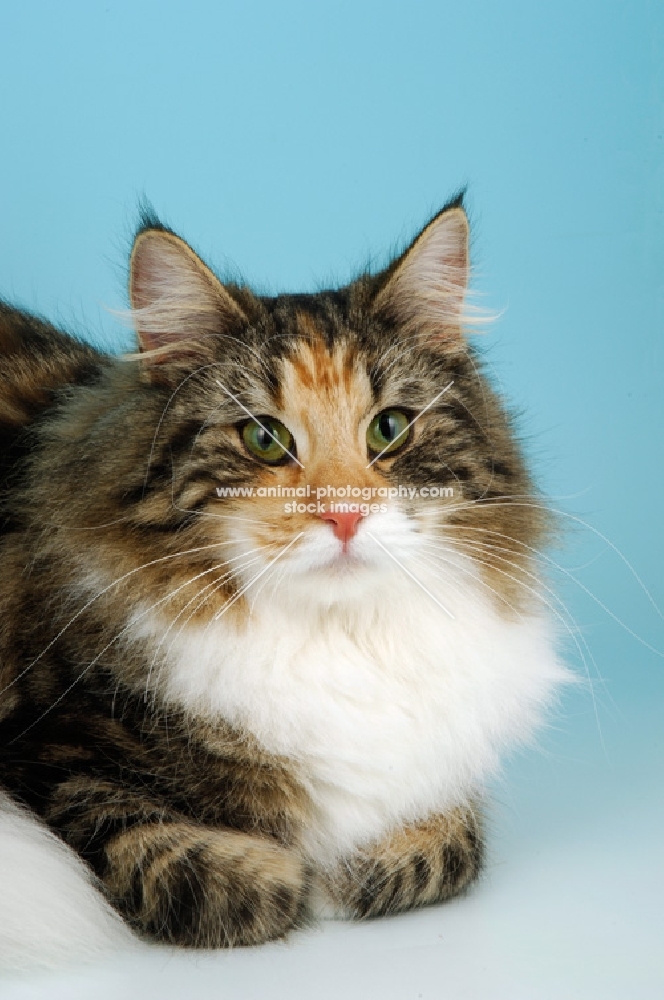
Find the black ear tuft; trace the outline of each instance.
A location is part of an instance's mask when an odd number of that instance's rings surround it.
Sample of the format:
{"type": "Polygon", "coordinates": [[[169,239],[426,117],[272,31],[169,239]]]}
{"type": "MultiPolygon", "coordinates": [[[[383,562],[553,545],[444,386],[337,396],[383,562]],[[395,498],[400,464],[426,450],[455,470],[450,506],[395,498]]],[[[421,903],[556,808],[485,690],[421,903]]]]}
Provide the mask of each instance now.
{"type": "Polygon", "coordinates": [[[138,223],[135,230],[134,241],[142,233],[148,230],[152,230],[175,234],[170,228],[162,222],[152,204],[144,194],[139,200],[138,207],[138,223]]]}
{"type": "Polygon", "coordinates": [[[465,210],[464,200],[467,192],[467,186],[463,185],[454,195],[453,194],[436,214],[438,216],[451,209],[458,208],[465,210]]]}

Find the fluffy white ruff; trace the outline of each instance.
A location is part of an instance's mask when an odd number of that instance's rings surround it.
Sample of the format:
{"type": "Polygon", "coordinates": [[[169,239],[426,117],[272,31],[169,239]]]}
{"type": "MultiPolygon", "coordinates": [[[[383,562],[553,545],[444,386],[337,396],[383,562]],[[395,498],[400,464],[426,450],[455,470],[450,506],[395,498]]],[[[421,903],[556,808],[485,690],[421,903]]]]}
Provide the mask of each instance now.
{"type": "Polygon", "coordinates": [[[95,888],[89,871],[74,853],[35,819],[0,794],[0,968],[15,970],[56,966],[82,959],[89,961],[99,958],[117,949],[136,946],[136,939],[95,888]]]}
{"type": "Polygon", "coordinates": [[[153,613],[136,615],[134,634],[159,640],[167,658],[155,672],[154,684],[163,699],[211,720],[224,719],[252,733],[270,751],[288,757],[310,793],[315,810],[303,846],[323,866],[382,835],[394,826],[467,801],[496,770],[503,750],[529,739],[559,684],[569,675],[555,655],[552,630],[537,601],[528,615],[520,616],[501,606],[482,581],[475,563],[456,553],[452,563],[435,567],[417,557],[418,540],[406,518],[398,512],[368,519],[350,547],[358,562],[336,563],[338,544],[327,526],[305,538],[250,591],[251,617],[239,625],[226,615],[208,627],[177,624],[166,636],[167,622],[153,613]],[[374,541],[380,538],[401,566],[374,541]]]}

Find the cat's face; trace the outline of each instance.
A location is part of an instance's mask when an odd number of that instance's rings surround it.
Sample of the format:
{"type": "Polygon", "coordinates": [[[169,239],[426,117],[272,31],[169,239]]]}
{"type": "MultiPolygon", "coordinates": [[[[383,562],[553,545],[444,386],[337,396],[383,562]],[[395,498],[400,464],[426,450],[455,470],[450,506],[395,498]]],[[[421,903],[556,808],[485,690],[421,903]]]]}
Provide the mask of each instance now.
{"type": "MultiPolygon", "coordinates": [[[[419,538],[434,534],[445,506],[454,504],[455,473],[442,459],[439,442],[445,437],[449,448],[462,442],[466,426],[455,426],[445,396],[454,388],[447,353],[415,359],[397,338],[390,345],[364,337],[353,327],[338,300],[327,318],[306,313],[301,306],[292,310],[288,334],[280,337],[279,349],[268,349],[278,324],[267,309],[255,342],[261,349],[262,365],[235,367],[220,360],[201,373],[206,387],[182,388],[190,413],[205,400],[193,424],[199,423],[190,448],[174,468],[173,499],[182,510],[196,510],[210,535],[219,534],[245,586],[274,563],[270,577],[288,578],[291,592],[323,588],[326,602],[376,584],[376,572],[391,575],[417,551],[419,538]],[[421,488],[434,492],[434,497],[419,497],[421,488]]],[[[290,313],[292,304],[286,299],[279,308],[290,313]]]]}
{"type": "MultiPolygon", "coordinates": [[[[399,477],[399,460],[408,457],[411,467],[403,482],[427,479],[425,470],[414,477],[419,443],[427,428],[426,416],[412,422],[429,390],[421,385],[419,393],[413,386],[405,395],[396,371],[372,386],[372,370],[377,370],[374,353],[361,348],[351,329],[330,344],[316,327],[314,319],[299,312],[296,325],[306,329],[306,337],[294,340],[276,365],[278,388],[269,405],[252,409],[257,419],[248,418],[236,426],[236,446],[249,456],[253,466],[250,482],[255,496],[241,498],[234,508],[248,520],[226,524],[226,531],[238,539],[238,555],[256,549],[257,561],[251,566],[252,575],[276,560],[280,574],[287,574],[294,586],[326,587],[325,600],[369,580],[376,570],[391,571],[394,567],[382,544],[402,561],[413,550],[419,529],[418,503],[400,501],[388,493],[399,477]]],[[[247,583],[251,573],[242,573],[247,583]]]]}
{"type": "Polygon", "coordinates": [[[364,590],[384,584],[394,592],[394,580],[435,561],[442,528],[467,524],[469,513],[487,499],[513,494],[523,483],[523,473],[508,422],[480,372],[461,330],[467,268],[467,224],[462,210],[456,206],[440,214],[383,276],[362,278],[341,291],[266,299],[220,283],[185,244],[168,232],[150,228],[138,236],[132,258],[131,293],[141,345],[145,379],[166,400],[158,430],[172,457],[171,503],[179,512],[196,517],[199,536],[223,545],[224,570],[233,592],[284,589],[296,600],[318,598],[324,604],[361,598],[364,590]]]}

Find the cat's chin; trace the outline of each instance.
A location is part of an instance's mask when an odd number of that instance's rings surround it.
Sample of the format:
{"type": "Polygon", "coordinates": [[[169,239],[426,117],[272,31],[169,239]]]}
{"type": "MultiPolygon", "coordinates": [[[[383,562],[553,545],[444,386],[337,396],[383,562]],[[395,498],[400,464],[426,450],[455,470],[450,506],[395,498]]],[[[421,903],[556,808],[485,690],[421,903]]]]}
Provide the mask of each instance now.
{"type": "Polygon", "coordinates": [[[289,574],[288,599],[302,613],[307,606],[313,611],[317,608],[327,609],[363,606],[369,597],[377,591],[393,585],[391,567],[381,566],[378,562],[347,553],[343,553],[322,563],[289,574]]]}
{"type": "Polygon", "coordinates": [[[355,552],[341,551],[331,556],[318,566],[312,568],[311,572],[317,572],[332,577],[342,576],[346,577],[363,571],[376,569],[376,563],[355,552]]]}
{"type": "Polygon", "coordinates": [[[355,554],[347,553],[342,553],[314,562],[308,566],[299,566],[294,574],[302,579],[306,584],[311,585],[313,581],[342,580],[346,581],[379,572],[377,562],[355,554]]]}
{"type": "Polygon", "coordinates": [[[341,593],[347,594],[350,589],[358,593],[367,586],[375,587],[376,581],[380,574],[379,569],[375,562],[371,562],[354,555],[344,554],[308,574],[308,581],[310,586],[314,585],[327,588],[338,587],[341,593]]]}

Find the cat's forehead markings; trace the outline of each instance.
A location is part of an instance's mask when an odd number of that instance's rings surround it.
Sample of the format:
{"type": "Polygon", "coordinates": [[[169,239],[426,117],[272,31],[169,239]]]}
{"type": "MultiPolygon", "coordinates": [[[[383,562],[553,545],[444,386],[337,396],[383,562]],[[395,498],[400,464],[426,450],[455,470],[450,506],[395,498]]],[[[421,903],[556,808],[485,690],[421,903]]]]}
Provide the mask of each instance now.
{"type": "Polygon", "coordinates": [[[370,382],[357,354],[346,341],[341,340],[330,346],[313,317],[300,310],[296,317],[296,328],[300,337],[293,351],[285,362],[285,378],[289,392],[312,394],[319,400],[324,396],[337,403],[344,403],[347,409],[349,400],[355,402],[365,397],[370,390],[370,382]]]}

